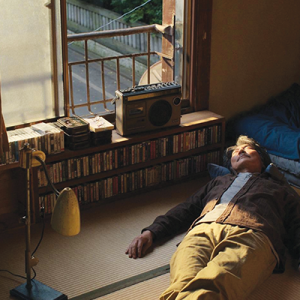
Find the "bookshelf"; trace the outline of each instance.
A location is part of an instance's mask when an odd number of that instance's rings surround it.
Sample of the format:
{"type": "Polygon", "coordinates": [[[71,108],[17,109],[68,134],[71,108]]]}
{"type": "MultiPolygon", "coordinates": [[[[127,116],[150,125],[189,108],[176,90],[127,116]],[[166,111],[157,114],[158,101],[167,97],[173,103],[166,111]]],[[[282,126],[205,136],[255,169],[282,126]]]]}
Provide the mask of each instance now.
{"type": "MultiPolygon", "coordinates": [[[[46,156],[46,163],[49,174],[58,190],[62,190],[66,186],[71,187],[77,195],[82,209],[93,207],[105,202],[123,198],[134,193],[140,193],[164,186],[174,184],[180,180],[186,180],[194,176],[207,175],[206,166],[208,162],[220,163],[224,147],[225,131],[225,119],[221,116],[209,111],[200,111],[181,116],[181,125],[149,132],[122,137],[113,130],[111,143],[91,147],[74,151],[67,149],[63,152],[46,156]]],[[[51,189],[47,185],[44,173],[41,167],[32,168],[32,200],[33,222],[39,221],[41,203],[44,202],[46,214],[51,214],[55,199],[51,189]]],[[[18,167],[18,163],[14,163],[10,166],[4,165],[0,167],[0,172],[8,172],[18,167]]]]}
{"type": "MultiPolygon", "coordinates": [[[[182,116],[180,126],[166,128],[162,130],[133,135],[129,137],[122,137],[113,130],[111,143],[75,151],[66,150],[59,154],[48,156],[46,160],[48,172],[58,190],[60,190],[69,185],[76,193],[82,209],[117,198],[121,198],[137,192],[142,192],[163,186],[176,183],[176,181],[206,174],[206,166],[208,162],[220,163],[224,145],[224,130],[225,122],[223,117],[208,111],[201,111],[182,116]]],[[[36,219],[38,219],[39,207],[44,203],[46,215],[51,213],[55,201],[55,197],[48,185],[42,168],[35,168],[35,202],[36,219]]]]}

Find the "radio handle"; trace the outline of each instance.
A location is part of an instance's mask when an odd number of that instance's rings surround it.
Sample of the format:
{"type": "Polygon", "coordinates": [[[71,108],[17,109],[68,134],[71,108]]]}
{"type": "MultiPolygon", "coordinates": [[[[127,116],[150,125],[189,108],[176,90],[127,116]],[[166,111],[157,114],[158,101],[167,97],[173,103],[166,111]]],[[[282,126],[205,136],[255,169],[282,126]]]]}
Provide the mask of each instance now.
{"type": "Polygon", "coordinates": [[[115,97],[111,100],[111,104],[113,105],[117,104],[116,103],[115,104],[116,100],[120,100],[121,99],[117,96],[115,97]]]}

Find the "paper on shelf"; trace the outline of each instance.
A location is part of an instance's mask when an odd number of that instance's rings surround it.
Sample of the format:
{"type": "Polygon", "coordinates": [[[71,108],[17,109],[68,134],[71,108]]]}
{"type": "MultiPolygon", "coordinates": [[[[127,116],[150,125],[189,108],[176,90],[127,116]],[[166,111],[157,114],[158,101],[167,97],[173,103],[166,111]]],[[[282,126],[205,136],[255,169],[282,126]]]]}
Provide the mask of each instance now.
{"type": "Polygon", "coordinates": [[[83,118],[85,121],[89,123],[90,131],[97,132],[101,131],[112,130],[114,129],[114,125],[109,122],[104,118],[99,116],[97,116],[95,117],[83,118]]]}

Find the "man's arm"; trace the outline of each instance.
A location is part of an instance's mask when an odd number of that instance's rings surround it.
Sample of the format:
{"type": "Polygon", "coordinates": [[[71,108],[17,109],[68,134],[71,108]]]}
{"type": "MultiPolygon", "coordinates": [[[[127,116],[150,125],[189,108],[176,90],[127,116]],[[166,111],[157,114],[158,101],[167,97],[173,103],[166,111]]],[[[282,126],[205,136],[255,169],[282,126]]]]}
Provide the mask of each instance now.
{"type": "Polygon", "coordinates": [[[128,258],[134,258],[134,259],[143,257],[148,249],[152,246],[153,242],[153,234],[151,231],[147,230],[145,231],[143,231],[141,235],[137,236],[130,244],[127,249],[125,253],[126,254],[130,257],[128,258]]]}
{"type": "Polygon", "coordinates": [[[166,214],[158,216],[150,226],[143,229],[145,230],[149,230],[154,233],[154,241],[163,239],[171,237],[189,228],[195,220],[195,219],[199,217],[208,200],[206,199],[216,199],[214,193],[210,193],[218,183],[221,183],[216,179],[212,180],[193,194],[184,202],[179,204],[173,208],[169,210],[166,214]]]}
{"type": "Polygon", "coordinates": [[[173,236],[182,231],[187,229],[192,223],[200,214],[204,206],[202,202],[203,198],[212,187],[211,181],[191,196],[184,202],[176,206],[170,210],[164,215],[158,216],[151,225],[147,227],[142,230],[142,234],[136,237],[130,244],[125,253],[131,258],[141,258],[153,243],[155,241],[160,240],[164,238],[173,236]]]}

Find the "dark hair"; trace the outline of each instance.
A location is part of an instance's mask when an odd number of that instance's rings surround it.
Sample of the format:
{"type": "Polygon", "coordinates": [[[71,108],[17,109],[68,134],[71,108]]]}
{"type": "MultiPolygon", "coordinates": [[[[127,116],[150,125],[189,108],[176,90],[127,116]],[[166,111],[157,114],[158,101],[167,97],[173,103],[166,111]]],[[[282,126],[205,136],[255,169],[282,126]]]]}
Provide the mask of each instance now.
{"type": "Polygon", "coordinates": [[[240,145],[247,144],[253,147],[257,151],[260,156],[263,166],[262,171],[264,171],[267,166],[271,163],[271,160],[269,154],[268,154],[266,149],[263,147],[256,141],[252,138],[250,138],[246,136],[241,135],[237,140],[235,146],[228,147],[225,151],[223,158],[223,163],[226,168],[231,169],[231,160],[232,152],[240,145]]]}

